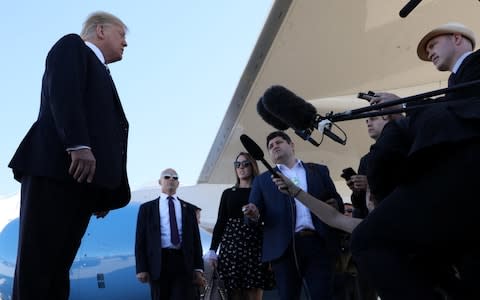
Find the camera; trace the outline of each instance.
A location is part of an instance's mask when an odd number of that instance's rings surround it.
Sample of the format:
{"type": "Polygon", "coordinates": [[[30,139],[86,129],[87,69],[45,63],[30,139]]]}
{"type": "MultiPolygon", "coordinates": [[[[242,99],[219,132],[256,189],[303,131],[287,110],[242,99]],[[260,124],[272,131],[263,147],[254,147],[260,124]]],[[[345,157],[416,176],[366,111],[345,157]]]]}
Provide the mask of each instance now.
{"type": "Polygon", "coordinates": [[[368,93],[359,92],[357,96],[357,98],[363,99],[369,101],[370,101],[371,97],[375,97],[375,92],[371,91],[366,92],[368,93]]]}
{"type": "Polygon", "coordinates": [[[349,167],[347,168],[342,170],[342,174],[340,176],[346,180],[346,181],[350,180],[351,176],[356,175],[358,174],[352,169],[354,168],[349,167]]]}

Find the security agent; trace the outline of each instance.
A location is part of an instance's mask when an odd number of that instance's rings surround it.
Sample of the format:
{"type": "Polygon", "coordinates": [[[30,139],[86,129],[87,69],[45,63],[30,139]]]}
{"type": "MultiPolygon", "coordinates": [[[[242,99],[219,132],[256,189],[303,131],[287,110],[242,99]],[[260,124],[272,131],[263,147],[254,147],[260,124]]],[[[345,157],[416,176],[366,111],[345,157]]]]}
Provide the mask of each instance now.
{"type": "Polygon", "coordinates": [[[202,247],[199,232],[198,222],[194,206],[177,197],[176,192],[179,185],[178,176],[175,170],[168,168],[162,172],[159,182],[162,192],[158,198],[144,203],[140,207],[137,220],[135,250],[137,279],[141,282],[150,284],[152,300],[166,299],[177,300],[192,300],[197,298],[197,286],[203,288],[206,284],[203,273],[202,247]]]}

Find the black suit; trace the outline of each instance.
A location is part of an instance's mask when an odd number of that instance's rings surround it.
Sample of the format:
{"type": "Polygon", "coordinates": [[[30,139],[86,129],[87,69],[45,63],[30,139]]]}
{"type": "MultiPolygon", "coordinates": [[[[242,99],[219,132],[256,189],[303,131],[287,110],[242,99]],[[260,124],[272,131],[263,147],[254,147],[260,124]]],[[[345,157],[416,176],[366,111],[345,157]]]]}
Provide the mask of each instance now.
{"type": "MultiPolygon", "coordinates": [[[[462,292],[465,299],[474,299],[470,294],[479,278],[476,268],[471,269],[472,264],[462,264],[466,260],[478,256],[478,250],[472,247],[480,241],[478,233],[480,227],[477,174],[480,167],[480,87],[475,87],[445,96],[455,101],[417,109],[404,120],[387,124],[378,140],[371,150],[368,172],[368,180],[374,193],[393,172],[401,176],[396,177],[397,186],[363,222],[353,231],[351,249],[362,274],[368,276],[377,289],[382,299],[434,299],[431,286],[436,283],[434,266],[459,262],[463,281],[462,292]],[[420,265],[416,258],[421,258],[420,265]]],[[[480,52],[476,51],[465,59],[455,77],[456,84],[480,79],[480,52]]]]}
{"type": "Polygon", "coordinates": [[[137,220],[135,250],[136,264],[136,273],[146,272],[149,273],[152,292],[152,299],[158,299],[157,297],[162,296],[162,299],[192,299],[195,293],[195,289],[192,283],[194,270],[203,270],[202,247],[199,232],[198,224],[195,211],[192,205],[180,199],[181,207],[182,231],[181,246],[179,250],[173,250],[167,249],[161,245],[161,240],[159,202],[160,198],[144,203],[140,207],[137,220]]]}
{"type": "Polygon", "coordinates": [[[78,35],[72,34],[63,37],[54,45],[48,54],[42,84],[40,112],[37,120],[32,126],[18,148],[9,165],[13,170],[16,179],[22,182],[22,193],[20,217],[20,234],[14,290],[14,299],[67,299],[69,291],[68,273],[92,212],[108,210],[124,206],[130,201],[130,192],[126,172],[126,160],[128,125],[113,82],[103,64],[95,54],[78,35]],[[71,161],[66,149],[77,146],[86,146],[90,147],[96,160],[96,172],[92,184],[77,184],[67,172],[71,161]]]}

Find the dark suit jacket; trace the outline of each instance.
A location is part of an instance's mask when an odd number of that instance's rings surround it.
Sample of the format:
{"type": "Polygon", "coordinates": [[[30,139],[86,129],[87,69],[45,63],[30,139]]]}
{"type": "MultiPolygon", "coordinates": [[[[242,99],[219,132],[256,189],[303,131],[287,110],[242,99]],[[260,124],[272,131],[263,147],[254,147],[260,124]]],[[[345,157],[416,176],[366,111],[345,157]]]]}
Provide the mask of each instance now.
{"type": "MultiPolygon", "coordinates": [[[[385,198],[399,183],[414,179],[416,175],[424,170],[429,169],[440,160],[448,159],[450,148],[454,151],[456,147],[464,147],[464,143],[480,138],[480,85],[447,94],[445,98],[452,101],[436,103],[427,107],[419,107],[409,114],[407,118],[394,122],[389,122],[384,128],[376,143],[371,147],[368,171],[368,180],[372,193],[385,198]]],[[[480,79],[480,51],[476,51],[468,56],[462,63],[454,78],[454,85],[480,79]]]]}
{"type": "MultiPolygon", "coordinates": [[[[352,216],[358,218],[365,218],[368,214],[368,209],[366,205],[366,191],[360,191],[355,193],[352,192],[350,199],[354,209],[352,216]]],[[[360,175],[367,175],[368,158],[369,154],[368,153],[361,157],[359,165],[357,172],[360,175]]]]}
{"type": "MultiPolygon", "coordinates": [[[[254,204],[259,208],[261,219],[264,223],[263,253],[262,258],[263,261],[271,261],[280,257],[285,251],[292,240],[295,221],[292,217],[292,198],[285,194],[281,193],[271,179],[270,172],[265,172],[260,175],[255,177],[250,195],[249,202],[254,204]]],[[[303,163],[305,168],[308,187],[308,192],[315,197],[324,201],[330,198],[335,198],[343,213],[343,201],[337,192],[329,174],[328,168],[323,165],[308,163],[303,163]]],[[[339,243],[337,231],[319,220],[316,216],[312,214],[312,220],[315,228],[319,235],[325,239],[328,248],[334,252],[339,251],[339,243]]]]}
{"type": "MultiPolygon", "coordinates": [[[[421,108],[413,112],[409,117],[408,123],[406,127],[407,133],[412,140],[412,145],[408,155],[414,155],[440,144],[453,143],[479,137],[480,133],[476,124],[480,119],[480,85],[476,85],[478,86],[449,93],[444,97],[452,101],[444,103],[437,103],[426,108],[421,108]]],[[[467,57],[462,63],[455,76],[454,84],[458,84],[480,79],[480,49],[467,57]]]]}
{"type": "MultiPolygon", "coordinates": [[[[137,220],[135,248],[136,266],[136,273],[148,272],[152,280],[156,280],[160,279],[162,247],[161,242],[159,205],[159,197],[157,199],[144,203],[140,207],[137,220]]],[[[182,239],[181,250],[183,254],[185,265],[178,268],[184,267],[186,271],[192,271],[192,276],[195,269],[203,269],[202,248],[196,214],[193,206],[180,199],[181,204],[182,216],[182,239]]]]}
{"type": "Polygon", "coordinates": [[[96,208],[107,209],[117,208],[127,204],[130,198],[130,192],[126,172],[126,162],[128,126],[115,86],[105,67],[92,51],[78,35],[70,34],[60,39],[48,53],[45,72],[43,76],[40,109],[37,121],[33,124],[17,150],[9,165],[13,170],[16,179],[20,181],[23,175],[40,176],[65,181],[73,181],[72,176],[67,173],[71,161],[66,149],[80,145],[90,146],[96,159],[96,171],[92,185],[103,192],[104,203],[98,203],[96,208]]]}

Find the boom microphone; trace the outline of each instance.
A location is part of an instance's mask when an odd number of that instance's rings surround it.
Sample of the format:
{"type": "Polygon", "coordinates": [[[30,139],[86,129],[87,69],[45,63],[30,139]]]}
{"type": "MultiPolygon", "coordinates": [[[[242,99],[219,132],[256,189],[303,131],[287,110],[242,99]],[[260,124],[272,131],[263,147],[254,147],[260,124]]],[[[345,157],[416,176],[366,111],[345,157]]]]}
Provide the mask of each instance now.
{"type": "Polygon", "coordinates": [[[263,96],[262,98],[261,96],[257,104],[257,112],[264,121],[278,130],[287,130],[290,126],[282,121],[282,120],[278,118],[266,110],[266,109],[263,104],[262,100],[263,96]]]}
{"type": "MultiPolygon", "coordinates": [[[[287,130],[290,126],[274,115],[267,111],[263,104],[262,99],[264,97],[260,97],[259,101],[257,103],[257,112],[264,121],[278,130],[282,131],[287,130]]],[[[310,135],[310,132],[308,133],[304,131],[299,130],[295,130],[295,132],[298,136],[304,140],[306,140],[313,144],[313,145],[318,147],[320,143],[316,142],[310,135]]]]}
{"type": "Polygon", "coordinates": [[[333,140],[343,145],[347,144],[345,140],[339,137],[331,131],[331,127],[332,123],[319,115],[318,114],[316,108],[310,103],[304,100],[285,87],[277,85],[278,86],[273,86],[266,90],[261,100],[266,110],[291,127],[296,130],[301,130],[309,134],[315,127],[321,132],[333,140]]]}
{"type": "Polygon", "coordinates": [[[274,177],[279,177],[276,173],[275,171],[270,165],[264,158],[264,154],[261,148],[249,137],[245,134],[240,135],[240,140],[242,144],[250,155],[256,160],[260,160],[268,170],[272,173],[274,177]]]}
{"type": "Polygon", "coordinates": [[[304,130],[313,128],[317,113],[316,109],[312,104],[307,102],[283,86],[276,85],[271,87],[266,90],[262,98],[263,104],[267,111],[268,111],[282,120],[294,129],[304,130]]]}
{"type": "Polygon", "coordinates": [[[422,0],[411,0],[400,10],[399,15],[400,17],[405,18],[422,0]]]}

